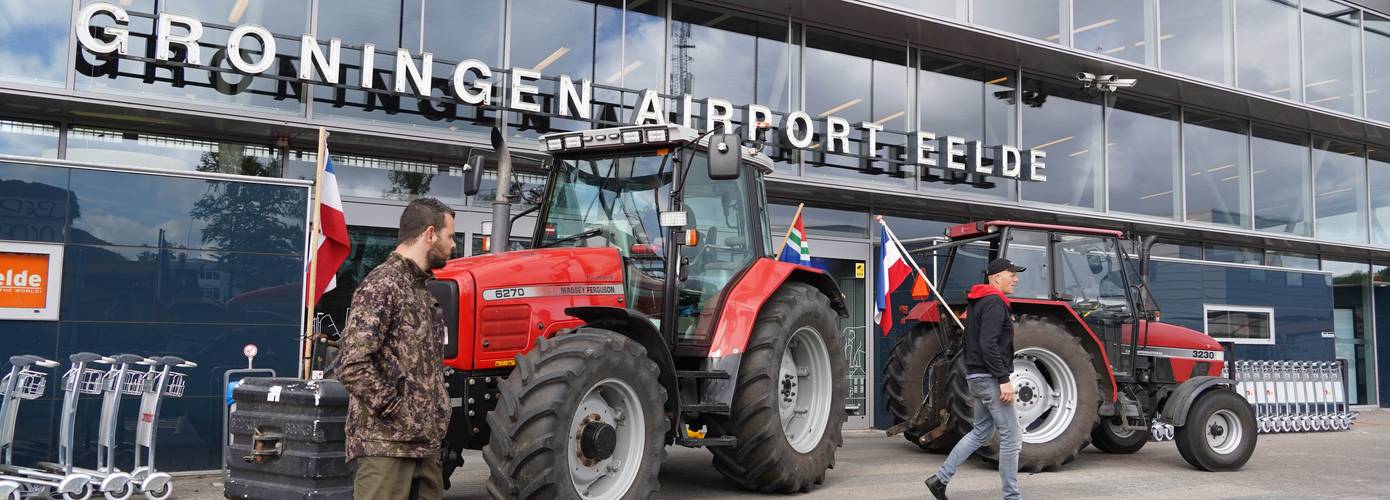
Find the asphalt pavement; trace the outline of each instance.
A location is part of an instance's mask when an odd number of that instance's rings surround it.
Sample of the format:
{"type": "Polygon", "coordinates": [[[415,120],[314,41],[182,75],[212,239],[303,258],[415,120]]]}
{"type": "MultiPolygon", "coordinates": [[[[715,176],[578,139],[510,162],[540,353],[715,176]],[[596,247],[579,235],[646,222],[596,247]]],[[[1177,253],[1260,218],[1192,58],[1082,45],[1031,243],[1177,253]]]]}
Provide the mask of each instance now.
{"type": "MultiPolygon", "coordinates": [[[[1390,498],[1390,409],[1367,409],[1350,431],[1260,435],[1254,458],[1240,471],[1214,474],[1195,470],[1185,463],[1172,442],[1152,442],[1134,455],[1107,455],[1091,447],[1061,472],[1020,475],[1023,497],[1038,499],[1115,498],[1135,499],[1256,498],[1390,498]]],[[[837,464],[821,488],[795,498],[867,500],[871,499],[930,498],[922,482],[944,459],[944,455],[923,453],[900,437],[886,438],[881,431],[847,431],[844,447],[837,452],[837,464]]],[[[788,496],[751,494],[724,480],[711,466],[708,450],[673,447],[662,469],[660,499],[788,498],[788,496]]],[[[974,459],[961,468],[947,491],[953,500],[1000,498],[998,473],[980,460],[974,459]]],[[[487,469],[478,452],[466,454],[467,463],[452,476],[453,488],[446,492],[446,499],[484,499],[487,469]]],[[[179,477],[177,497],[198,500],[222,498],[220,477],[179,477]]]]}

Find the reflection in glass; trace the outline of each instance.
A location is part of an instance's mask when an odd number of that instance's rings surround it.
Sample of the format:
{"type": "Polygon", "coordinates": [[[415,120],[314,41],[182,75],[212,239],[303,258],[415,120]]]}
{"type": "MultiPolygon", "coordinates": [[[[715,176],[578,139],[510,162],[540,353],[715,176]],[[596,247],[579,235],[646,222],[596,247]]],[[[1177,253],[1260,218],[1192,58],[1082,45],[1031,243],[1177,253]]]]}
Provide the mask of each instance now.
{"type": "Polygon", "coordinates": [[[1238,85],[1243,88],[1284,98],[1297,100],[1299,84],[1299,50],[1297,1],[1285,0],[1236,0],[1236,40],[1238,68],[1238,85]]]}
{"type": "Polygon", "coordinates": [[[1234,82],[1233,61],[1235,37],[1231,28],[1234,24],[1231,0],[1160,0],[1160,38],[1161,68],[1213,81],[1230,84],[1234,82]]]}
{"type": "Polygon", "coordinates": [[[1365,76],[1365,84],[1366,116],[1373,119],[1390,122],[1390,19],[1365,12],[1364,34],[1365,46],[1364,60],[1366,65],[1365,76]]]}
{"type": "Polygon", "coordinates": [[[68,49],[67,41],[70,37],[71,1],[4,0],[0,2],[0,80],[60,87],[65,87],[68,49]]]}
{"type": "Polygon", "coordinates": [[[1370,266],[1365,262],[1351,262],[1324,260],[1322,269],[1333,273],[1330,279],[1333,290],[1333,329],[1335,333],[1335,358],[1346,361],[1349,399],[1350,404],[1372,404],[1376,401],[1375,396],[1374,335],[1367,335],[1374,329],[1371,323],[1371,291],[1370,266]]]}
{"type": "Polygon", "coordinates": [[[77,212],[76,201],[68,196],[68,169],[54,167],[8,163],[0,163],[0,240],[54,242],[64,242],[64,227],[68,214],[77,212]]]}
{"type": "Polygon", "coordinates": [[[1369,186],[1371,211],[1370,215],[1372,242],[1377,245],[1390,245],[1390,152],[1376,148],[1369,150],[1368,158],[1369,162],[1369,186]]]}
{"type": "Polygon", "coordinates": [[[965,21],[969,11],[969,0],[880,0],[884,3],[908,8],[929,14],[965,21]]]}
{"type": "Polygon", "coordinates": [[[1125,1],[1103,0],[1073,0],[1072,7],[1073,16],[1072,27],[1073,44],[1075,48],[1153,66],[1156,62],[1155,28],[1156,0],[1131,0],[1125,1]]]}
{"type": "MultiPolygon", "coordinates": [[[[426,196],[437,198],[448,204],[462,204],[466,201],[463,192],[463,172],[461,166],[457,166],[345,154],[333,153],[332,158],[340,194],[346,196],[407,201],[426,196]]],[[[295,150],[290,153],[286,177],[313,180],[317,166],[317,153],[310,151],[295,150]]]]}
{"type": "Polygon", "coordinates": [[[1111,108],[1107,124],[1109,144],[1107,148],[1109,184],[1109,210],[1174,219],[1178,218],[1180,213],[1181,171],[1179,161],[1179,111],[1177,106],[1120,98],[1111,108]]]}
{"type": "MultiPolygon", "coordinates": [[[[289,80],[280,80],[236,73],[228,61],[226,45],[230,30],[215,27],[206,18],[199,51],[201,65],[222,69],[215,71],[150,63],[108,55],[98,55],[86,50],[78,50],[76,65],[77,89],[144,96],[288,114],[303,114],[304,84],[291,81],[298,75],[293,61],[299,56],[300,35],[308,26],[275,37],[276,61],[266,73],[279,75],[289,80]]],[[[150,18],[131,15],[129,22],[129,55],[147,57],[153,56],[154,21],[150,18]]],[[[243,22],[265,22],[273,18],[283,17],[289,22],[297,16],[301,20],[306,19],[307,0],[296,0],[280,4],[265,4],[268,10],[247,10],[242,13],[243,22]],[[261,19],[247,18],[260,15],[261,19]]],[[[240,48],[244,59],[255,60],[263,49],[255,37],[245,37],[240,48]]],[[[92,26],[112,27],[114,22],[106,16],[96,16],[91,22],[92,26]]],[[[183,60],[185,49],[175,44],[173,60],[183,60]]],[[[204,9],[206,4],[190,2],[178,6],[189,9],[204,9]]],[[[235,12],[221,11],[212,18],[222,21],[235,12]]],[[[148,9],[128,7],[128,11],[149,13],[148,9]]]]}
{"type": "Polygon", "coordinates": [[[1359,29],[1360,11],[1345,5],[1325,0],[1303,0],[1304,57],[1306,78],[1305,89],[1306,103],[1348,113],[1361,113],[1362,88],[1361,75],[1361,34],[1359,29]]]}
{"type": "Polygon", "coordinates": [[[1265,265],[1279,267],[1293,268],[1315,270],[1319,269],[1320,261],[1318,255],[1283,251],[1269,250],[1265,252],[1265,265]]]}
{"type": "MultiPolygon", "coordinates": [[[[423,35],[418,35],[420,25],[403,24],[403,41],[405,46],[433,53],[436,58],[455,62],[467,59],[476,59],[495,67],[501,66],[502,25],[504,0],[473,0],[468,2],[446,1],[419,1],[423,8],[422,19],[423,35]],[[423,37],[424,48],[418,47],[417,37],[423,37]]],[[[414,2],[407,2],[407,6],[413,7],[414,2]]]]}
{"type": "Polygon", "coordinates": [[[0,119],[0,154],[7,155],[52,158],[58,158],[59,130],[57,126],[50,123],[19,121],[0,119]]]}
{"type": "Polygon", "coordinates": [[[1066,18],[1063,14],[1063,0],[973,0],[972,23],[1003,30],[1007,32],[1066,45],[1070,40],[1061,39],[1060,34],[1066,31],[1066,18]]]}
{"type": "Polygon", "coordinates": [[[1247,124],[1243,121],[1188,112],[1183,130],[1186,185],[1185,191],[1187,220],[1243,227],[1249,227],[1249,164],[1247,134],[1247,124]]]}
{"type": "MultiPolygon", "coordinates": [[[[659,91],[663,88],[662,65],[665,52],[665,20],[663,2],[647,2],[608,0],[597,5],[597,22],[595,30],[596,55],[594,79],[597,84],[638,90],[649,89],[659,91]]],[[[621,105],[621,111],[607,111],[600,103],[600,112],[596,116],[613,125],[630,124],[636,114],[635,108],[640,102],[640,93],[624,92],[621,97],[615,90],[595,89],[595,102],[621,105]]]]}
{"type": "MultiPolygon", "coordinates": [[[[263,27],[274,33],[292,36],[308,32],[309,0],[163,0],[163,11],[192,17],[205,23],[232,26],[255,24],[263,27]]],[[[343,6],[335,5],[331,8],[321,10],[344,10],[343,6]]],[[[321,21],[332,14],[320,15],[321,21]]],[[[348,43],[362,43],[344,39],[348,43]]]]}
{"type": "Polygon", "coordinates": [[[673,5],[670,48],[672,54],[671,93],[705,97],[713,96],[728,100],[738,106],[748,103],[758,103],[783,112],[789,109],[789,83],[792,78],[788,54],[788,23],[762,20],[683,3],[673,5]]]}
{"type": "MultiPolygon", "coordinates": [[[[981,66],[923,53],[918,74],[919,108],[919,128],[941,136],[952,135],[973,140],[980,139],[987,145],[1014,144],[1016,123],[1014,114],[1015,79],[1013,70],[981,66]]],[[[1017,181],[996,177],[980,179],[953,175],[941,176],[942,170],[938,169],[923,170],[924,187],[1009,199],[1015,198],[1017,181]]]]}
{"type": "MultiPolygon", "coordinates": [[[[813,241],[817,234],[865,238],[869,236],[869,222],[867,214],[861,211],[805,206],[802,216],[809,240],[813,241]]],[[[773,202],[768,205],[769,222],[774,236],[784,234],[796,212],[796,204],[773,202]]],[[[774,244],[781,243],[779,238],[774,244]]]]}
{"type": "Polygon", "coordinates": [[[69,160],[173,170],[212,172],[265,177],[279,177],[281,170],[280,150],[263,146],[159,135],[149,133],[80,127],[71,127],[68,132],[66,156],[69,160]]]}
{"type": "Polygon", "coordinates": [[[1021,148],[1043,151],[1047,154],[1045,160],[1047,181],[1026,183],[1022,188],[1021,199],[1098,210],[1103,196],[1103,148],[1102,109],[1097,97],[1083,94],[1077,85],[1025,78],[1023,88],[1024,103],[1021,148]]]}
{"type": "Polygon", "coordinates": [[[817,134],[808,154],[806,174],[908,187],[913,185],[911,166],[899,162],[890,167],[886,162],[870,160],[865,157],[892,158],[905,161],[905,151],[900,147],[889,146],[889,134],[880,134],[877,155],[867,150],[867,136],[861,132],[859,125],[866,122],[884,126],[886,130],[901,130],[906,127],[907,101],[906,54],[904,49],[880,46],[825,32],[808,30],[805,52],[806,62],[806,112],[812,117],[817,134]],[[835,152],[827,151],[826,119],[831,116],[846,120],[850,127],[848,144],[838,146],[835,152]],[[848,146],[842,154],[840,147],[848,146]]]}
{"type": "Polygon", "coordinates": [[[1359,145],[1319,138],[1314,139],[1313,159],[1314,180],[1315,184],[1316,236],[1322,240],[1366,243],[1366,170],[1364,149],[1359,145]]]}
{"type": "Polygon", "coordinates": [[[1261,265],[1264,260],[1261,249],[1255,248],[1242,247],[1210,244],[1204,245],[1205,251],[1205,259],[1210,261],[1254,265],[1261,265]]]}
{"type": "Polygon", "coordinates": [[[1252,133],[1252,173],[1254,181],[1254,228],[1263,231],[1311,236],[1311,171],[1309,165],[1309,137],[1304,134],[1257,126],[1252,133]]]}
{"type": "Polygon", "coordinates": [[[398,0],[391,1],[369,0],[337,0],[331,5],[322,5],[318,10],[317,39],[324,42],[333,37],[341,38],[345,46],[360,47],[364,44],[374,44],[380,49],[390,49],[401,46],[401,34],[402,2],[398,0]]]}
{"type": "MultiPolygon", "coordinates": [[[[595,49],[595,7],[593,3],[576,0],[513,0],[511,8],[513,18],[510,35],[510,58],[512,67],[529,69],[547,75],[568,75],[576,80],[581,79],[597,80],[594,69],[595,49]],[[542,15],[525,15],[521,13],[545,13],[542,15]]],[[[535,137],[544,132],[590,129],[591,125],[577,120],[539,118],[520,113],[507,113],[514,134],[526,137],[535,137]]],[[[600,96],[596,89],[594,118],[602,118],[606,115],[616,116],[616,109],[602,107],[600,102],[613,100],[611,95],[600,96]]],[[[552,81],[537,82],[541,95],[556,95],[557,83],[552,81]]],[[[620,33],[611,29],[604,37],[619,37],[620,33]]]]}

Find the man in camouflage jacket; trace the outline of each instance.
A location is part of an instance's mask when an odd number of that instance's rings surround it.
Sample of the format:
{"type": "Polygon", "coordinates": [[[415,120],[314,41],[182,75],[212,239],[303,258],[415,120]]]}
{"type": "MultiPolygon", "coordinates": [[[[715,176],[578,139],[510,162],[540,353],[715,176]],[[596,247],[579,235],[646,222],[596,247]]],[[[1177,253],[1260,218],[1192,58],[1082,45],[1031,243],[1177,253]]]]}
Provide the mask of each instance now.
{"type": "Polygon", "coordinates": [[[433,269],[442,268],[453,249],[454,212],[435,198],[422,198],[409,204],[401,216],[397,247],[387,260],[368,274],[353,296],[351,314],[340,346],[338,378],[350,394],[346,433],[346,459],[357,464],[353,493],[356,499],[441,499],[443,494],[443,479],[439,460],[441,441],[445,435],[451,410],[444,382],[441,348],[445,332],[441,308],[424,286],[433,269]]]}

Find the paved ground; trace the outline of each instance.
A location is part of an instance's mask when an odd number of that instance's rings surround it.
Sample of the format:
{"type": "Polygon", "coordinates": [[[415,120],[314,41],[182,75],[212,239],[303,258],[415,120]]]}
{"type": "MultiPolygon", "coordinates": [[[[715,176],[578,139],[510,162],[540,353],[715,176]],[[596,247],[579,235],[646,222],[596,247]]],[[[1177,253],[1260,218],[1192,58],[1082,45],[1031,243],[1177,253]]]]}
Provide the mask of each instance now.
{"type": "MultiPolygon", "coordinates": [[[[1255,456],[1241,471],[1230,473],[1207,473],[1194,470],[1183,461],[1172,442],[1151,443],[1137,454],[1126,456],[1105,455],[1091,447],[1063,472],[1022,475],[1021,484],[1025,498],[1078,498],[1390,498],[1390,410],[1365,410],[1352,430],[1346,432],[1261,435],[1255,456]]],[[[942,462],[945,456],[922,453],[899,437],[885,438],[881,432],[857,431],[847,433],[845,445],[837,454],[837,467],[828,473],[825,486],[799,499],[858,499],[929,498],[921,481],[942,462]]],[[[657,499],[784,498],[751,494],[731,486],[711,468],[708,451],[676,447],[661,472],[662,489],[657,499]]],[[[959,472],[949,492],[953,500],[1000,498],[998,475],[979,461],[972,461],[959,472]]],[[[453,489],[447,492],[447,499],[483,499],[486,467],[479,454],[468,455],[468,464],[453,475],[453,489]]],[[[220,485],[215,478],[186,478],[178,480],[181,499],[220,499],[220,485]]]]}

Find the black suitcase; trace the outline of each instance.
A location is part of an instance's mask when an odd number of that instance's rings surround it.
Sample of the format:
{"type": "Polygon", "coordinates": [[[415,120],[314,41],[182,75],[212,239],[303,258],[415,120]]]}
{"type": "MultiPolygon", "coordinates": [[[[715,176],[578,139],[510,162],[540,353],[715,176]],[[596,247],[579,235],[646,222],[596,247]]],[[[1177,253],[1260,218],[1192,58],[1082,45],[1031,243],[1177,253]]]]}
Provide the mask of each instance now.
{"type": "Polygon", "coordinates": [[[311,381],[293,378],[246,378],[233,391],[234,405],[228,423],[230,442],[225,452],[228,467],[224,493],[226,497],[265,500],[319,500],[352,499],[353,472],[345,461],[345,422],[347,413],[348,393],[337,380],[311,381]]]}

